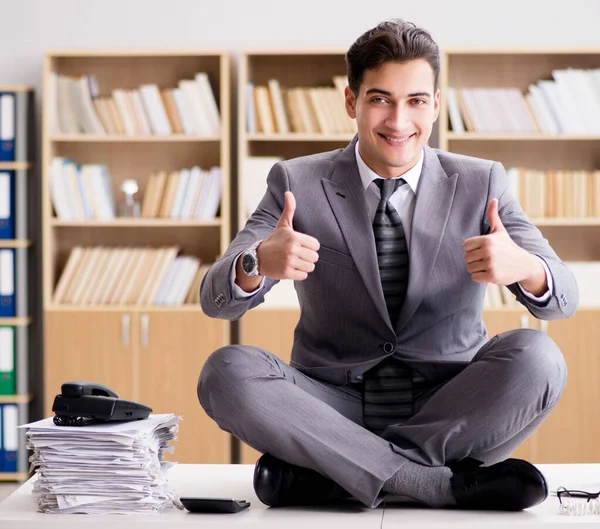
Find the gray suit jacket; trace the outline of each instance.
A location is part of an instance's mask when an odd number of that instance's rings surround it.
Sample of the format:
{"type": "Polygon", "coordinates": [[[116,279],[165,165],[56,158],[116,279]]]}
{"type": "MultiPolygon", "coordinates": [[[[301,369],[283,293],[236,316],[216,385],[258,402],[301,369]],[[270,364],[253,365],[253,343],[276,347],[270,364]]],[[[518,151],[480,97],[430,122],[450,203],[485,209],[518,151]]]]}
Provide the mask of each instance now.
{"type": "Polygon", "coordinates": [[[277,282],[267,278],[264,289],[253,297],[237,301],[232,296],[230,276],[237,255],[256,241],[270,236],[281,214],[286,190],[294,192],[297,205],[293,221],[294,230],[314,236],[321,244],[316,268],[305,281],[294,283],[302,311],[295,331],[291,365],[312,377],[340,385],[349,382],[392,353],[430,378],[435,378],[435,366],[469,362],[487,339],[487,332],[482,320],[483,303],[486,285],[473,282],[464,262],[462,245],[465,239],[490,232],[485,209],[492,198],[499,198],[499,214],[512,239],[520,246],[544,259],[552,274],[555,292],[547,302],[540,304],[524,296],[515,284],[508,287],[533,316],[547,320],[570,317],[578,305],[578,289],[573,275],[526,216],[509,190],[506,173],[500,163],[426,148],[414,211],[409,260],[409,282],[406,300],[397,321],[389,321],[379,277],[374,239],[355,156],[355,138],[346,148],[278,163],[270,171],[267,181],[268,189],[257,209],[223,255],[208,271],[201,286],[201,305],[206,315],[234,320],[262,302],[266,293],[277,282]]]}

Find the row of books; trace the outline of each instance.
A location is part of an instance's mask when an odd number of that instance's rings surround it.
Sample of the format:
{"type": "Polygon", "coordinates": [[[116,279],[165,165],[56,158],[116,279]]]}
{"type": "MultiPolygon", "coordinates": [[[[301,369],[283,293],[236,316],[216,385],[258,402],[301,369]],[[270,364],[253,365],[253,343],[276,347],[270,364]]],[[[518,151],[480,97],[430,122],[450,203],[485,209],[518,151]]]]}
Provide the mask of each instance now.
{"type": "Polygon", "coordinates": [[[214,136],[220,134],[220,115],[216,99],[207,74],[203,72],[195,73],[194,79],[181,79],[177,87],[161,89],[155,84],[146,84],[134,89],[114,89],[109,96],[101,97],[96,75],[83,75],[79,77],[73,77],[52,73],[50,77],[51,129],[54,134],[82,134],[168,135],[179,133],[190,135],[214,136]]]}
{"type": "Polygon", "coordinates": [[[175,246],[158,248],[106,247],[99,246],[91,247],[76,246],[71,250],[66,264],[55,289],[53,299],[54,303],[86,306],[105,305],[178,305],[186,303],[198,303],[200,283],[208,268],[198,257],[179,255],[181,249],[175,246]]]}
{"type": "MultiPolygon", "coordinates": [[[[141,213],[143,217],[159,217],[185,220],[189,219],[208,220],[215,218],[219,210],[222,185],[222,176],[220,167],[214,167],[207,170],[195,167],[169,172],[159,171],[148,176],[142,203],[141,213]]],[[[57,217],[63,220],[113,220],[117,214],[111,179],[108,167],[102,164],[78,164],[67,158],[55,157],[51,163],[49,184],[51,200],[57,217]]]]}
{"type": "Polygon", "coordinates": [[[447,94],[449,116],[452,130],[459,133],[467,132],[517,133],[570,134],[600,134],[600,68],[587,70],[570,68],[565,70],[552,70],[553,80],[541,80],[534,84],[530,84],[524,96],[518,88],[449,88],[447,94]]]}
{"type": "Polygon", "coordinates": [[[209,170],[203,170],[197,166],[179,171],[154,173],[149,177],[142,203],[141,212],[141,217],[152,218],[157,217],[186,220],[190,219],[201,220],[210,220],[215,218],[218,212],[221,198],[222,180],[221,169],[215,166],[209,170]]]}
{"type": "Polygon", "coordinates": [[[344,76],[333,76],[334,87],[282,87],[277,79],[268,80],[267,85],[255,85],[249,82],[246,87],[247,129],[249,133],[264,133],[268,134],[279,133],[322,133],[327,134],[356,132],[356,122],[347,116],[344,105],[344,90],[348,83],[344,76]]]}
{"type": "Polygon", "coordinates": [[[519,168],[509,168],[507,172],[510,190],[519,202],[523,210],[531,217],[535,219],[552,218],[600,218],[600,170],[590,171],[577,170],[573,171],[560,170],[552,171],[544,171],[519,168]]]}

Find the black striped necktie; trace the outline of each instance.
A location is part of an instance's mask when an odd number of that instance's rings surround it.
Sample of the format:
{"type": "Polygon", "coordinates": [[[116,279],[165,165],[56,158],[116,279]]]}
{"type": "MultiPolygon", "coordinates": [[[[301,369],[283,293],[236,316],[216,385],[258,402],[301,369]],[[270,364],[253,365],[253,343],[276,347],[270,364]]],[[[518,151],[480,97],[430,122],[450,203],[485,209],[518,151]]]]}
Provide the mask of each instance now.
{"type": "MultiPolygon", "coordinates": [[[[399,186],[407,183],[402,179],[376,179],[375,183],[381,189],[381,197],[374,220],[373,226],[380,277],[385,301],[392,324],[395,324],[406,295],[408,280],[408,253],[407,244],[401,219],[398,213],[388,201],[399,186]]],[[[363,408],[365,425],[373,431],[380,433],[389,425],[398,423],[413,414],[413,376],[412,369],[390,356],[363,375],[364,383],[363,408]]]]}

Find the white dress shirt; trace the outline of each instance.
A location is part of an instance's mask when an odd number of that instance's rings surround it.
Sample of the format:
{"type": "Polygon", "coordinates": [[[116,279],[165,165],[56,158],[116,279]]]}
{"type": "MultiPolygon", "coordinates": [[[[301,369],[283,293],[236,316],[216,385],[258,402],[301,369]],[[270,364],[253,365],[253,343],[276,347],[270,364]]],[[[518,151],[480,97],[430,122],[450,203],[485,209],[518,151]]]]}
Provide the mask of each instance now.
{"type": "MultiPolygon", "coordinates": [[[[410,249],[410,240],[413,215],[424,158],[424,152],[422,151],[418,163],[402,175],[395,178],[403,178],[408,184],[399,187],[390,197],[389,202],[397,211],[402,221],[408,248],[410,249]]],[[[370,222],[373,222],[381,196],[379,187],[373,183],[375,179],[380,178],[364,161],[359,154],[359,141],[355,146],[356,159],[360,176],[365,192],[365,199],[370,222]]],[[[548,267],[544,260],[536,255],[545,269],[548,291],[538,298],[518,285],[523,294],[536,301],[543,303],[552,296],[552,277],[548,267]]],[[[246,292],[235,283],[236,266],[233,266],[231,276],[231,282],[233,298],[238,300],[252,296],[262,289],[264,282],[264,276],[258,288],[251,292],[246,292]]]]}

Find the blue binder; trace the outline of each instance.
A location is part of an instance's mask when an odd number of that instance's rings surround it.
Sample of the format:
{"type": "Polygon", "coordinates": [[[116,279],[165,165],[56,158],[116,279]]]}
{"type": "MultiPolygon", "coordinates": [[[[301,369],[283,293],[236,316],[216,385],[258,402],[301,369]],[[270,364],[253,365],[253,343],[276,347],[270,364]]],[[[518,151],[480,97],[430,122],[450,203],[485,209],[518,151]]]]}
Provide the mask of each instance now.
{"type": "Polygon", "coordinates": [[[16,317],[15,289],[15,256],[14,249],[0,249],[0,317],[16,317]]]}
{"type": "Polygon", "coordinates": [[[3,472],[17,472],[18,446],[18,407],[14,404],[5,404],[0,406],[2,407],[2,447],[0,451],[0,470],[3,472]]]}
{"type": "Polygon", "coordinates": [[[0,171],[0,239],[15,239],[14,213],[15,201],[15,176],[14,171],[0,171]]]}
{"type": "Polygon", "coordinates": [[[0,95],[0,162],[10,162],[15,161],[15,140],[16,118],[16,99],[14,93],[1,92],[0,95]]]}

